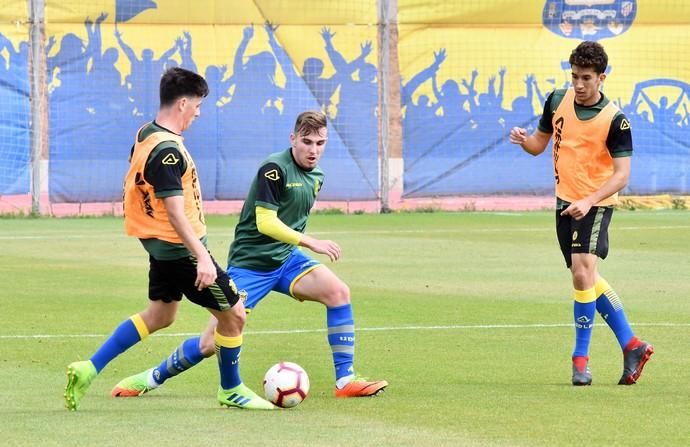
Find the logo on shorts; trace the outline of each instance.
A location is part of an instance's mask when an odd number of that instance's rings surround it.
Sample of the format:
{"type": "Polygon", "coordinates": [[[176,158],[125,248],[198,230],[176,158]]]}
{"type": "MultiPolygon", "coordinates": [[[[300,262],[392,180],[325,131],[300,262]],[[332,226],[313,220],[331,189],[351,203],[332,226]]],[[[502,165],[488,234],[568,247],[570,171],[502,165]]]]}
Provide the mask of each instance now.
{"type": "Polygon", "coordinates": [[[300,266],[300,270],[303,270],[307,268],[318,264],[319,262],[315,260],[309,260],[305,262],[303,262],[300,266]]]}
{"type": "Polygon", "coordinates": [[[237,293],[239,297],[243,304],[243,306],[246,302],[248,297],[248,294],[246,290],[244,288],[237,293]]]}
{"type": "Polygon", "coordinates": [[[237,288],[234,282],[230,277],[229,279],[229,286],[233,293],[237,295],[238,293],[237,288]]]}
{"type": "Polygon", "coordinates": [[[574,241],[577,240],[578,236],[578,232],[576,231],[574,231],[572,236],[572,240],[574,241]]]}

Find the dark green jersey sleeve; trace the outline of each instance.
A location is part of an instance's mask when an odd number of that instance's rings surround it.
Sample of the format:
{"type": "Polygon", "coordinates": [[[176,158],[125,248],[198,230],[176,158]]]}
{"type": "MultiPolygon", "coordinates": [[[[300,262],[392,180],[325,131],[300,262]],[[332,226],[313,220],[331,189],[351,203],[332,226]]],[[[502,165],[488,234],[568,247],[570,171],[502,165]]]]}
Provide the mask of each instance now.
{"type": "Polygon", "coordinates": [[[179,150],[175,144],[170,142],[163,142],[156,147],[149,156],[144,171],[144,179],[153,186],[157,198],[163,198],[171,196],[183,194],[182,177],[186,170],[186,163],[179,150]]]}
{"type": "Polygon", "coordinates": [[[547,97],[545,101],[543,112],[538,125],[539,130],[545,133],[552,134],[553,132],[552,118],[554,110],[552,106],[553,98],[555,92],[551,92],[547,97]]]}
{"type": "Polygon", "coordinates": [[[606,142],[608,150],[613,158],[631,156],[633,151],[632,136],[629,122],[625,115],[620,111],[614,118],[611,124],[606,142]]]}
{"type": "Polygon", "coordinates": [[[282,193],[285,183],[285,175],[278,164],[270,162],[263,165],[259,170],[257,176],[257,188],[255,204],[269,209],[276,210],[280,207],[282,193]]]}

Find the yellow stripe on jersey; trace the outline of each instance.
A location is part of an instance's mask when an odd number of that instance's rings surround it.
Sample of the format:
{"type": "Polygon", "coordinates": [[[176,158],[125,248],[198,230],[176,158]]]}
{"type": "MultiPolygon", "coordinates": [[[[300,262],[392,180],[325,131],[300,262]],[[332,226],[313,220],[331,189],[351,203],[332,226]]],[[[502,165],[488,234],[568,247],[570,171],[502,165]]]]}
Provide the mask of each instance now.
{"type": "Polygon", "coordinates": [[[597,295],[594,288],[584,290],[580,290],[574,289],[574,294],[573,296],[575,301],[582,303],[589,303],[597,300],[597,295]]]}
{"type": "Polygon", "coordinates": [[[214,338],[216,345],[227,348],[234,348],[238,347],[242,345],[243,337],[242,335],[237,336],[233,337],[221,335],[216,331],[214,329],[214,338]]]}
{"type": "Polygon", "coordinates": [[[256,225],[259,232],[265,235],[282,242],[293,245],[299,245],[302,238],[303,234],[294,230],[283,223],[277,216],[277,211],[268,209],[257,205],[255,210],[256,218],[256,225]]]}
{"type": "Polygon", "coordinates": [[[134,325],[138,333],[139,333],[140,339],[143,339],[149,335],[149,331],[146,324],[140,314],[136,314],[132,316],[131,315],[130,319],[134,325]]]}

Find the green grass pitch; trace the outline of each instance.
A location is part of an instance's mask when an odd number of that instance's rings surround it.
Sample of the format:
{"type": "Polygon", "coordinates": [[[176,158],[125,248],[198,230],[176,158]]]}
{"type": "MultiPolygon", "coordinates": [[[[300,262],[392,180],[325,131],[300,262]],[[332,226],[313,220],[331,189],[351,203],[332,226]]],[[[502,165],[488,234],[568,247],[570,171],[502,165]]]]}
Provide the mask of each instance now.
{"type": "MultiPolygon", "coordinates": [[[[570,355],[573,344],[571,285],[555,240],[553,213],[444,213],[372,215],[315,215],[308,232],[340,242],[344,255],[332,268],[351,287],[357,328],[356,366],[361,374],[390,381],[388,392],[373,399],[337,400],[332,396],[333,376],[322,305],[300,304],[278,294],[269,295],[248,319],[242,356],[242,378],[258,392],[264,372],[280,359],[296,362],[308,371],[312,385],[308,399],[296,409],[264,413],[220,408],[214,399],[219,375],[213,358],[142,398],[114,399],[108,394],[117,380],[157,363],[189,335],[204,328],[208,313],[185,300],[175,324],[117,358],[97,377],[76,414],[64,410],[62,398],[67,363],[88,357],[119,322],[147,305],[147,256],[137,241],[124,235],[121,218],[0,219],[0,319],[0,387],[2,394],[0,425],[3,445],[136,446],[140,445],[363,446],[689,446],[688,414],[689,386],[690,294],[690,214],[686,211],[620,212],[613,216],[610,259],[600,263],[600,271],[619,292],[636,333],[655,344],[656,350],[637,386],[617,386],[623,361],[614,336],[598,317],[589,358],[594,378],[592,387],[575,388],[570,385],[570,355]]],[[[223,266],[237,217],[212,215],[209,219],[210,250],[223,266]]]]}

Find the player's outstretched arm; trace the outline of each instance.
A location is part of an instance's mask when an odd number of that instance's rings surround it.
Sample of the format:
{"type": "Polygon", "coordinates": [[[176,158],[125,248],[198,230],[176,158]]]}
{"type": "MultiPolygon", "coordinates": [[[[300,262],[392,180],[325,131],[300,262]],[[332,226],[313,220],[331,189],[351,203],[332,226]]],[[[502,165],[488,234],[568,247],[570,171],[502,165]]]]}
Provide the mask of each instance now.
{"type": "Polygon", "coordinates": [[[331,262],[334,262],[340,259],[341,255],[341,249],[336,242],[329,240],[320,240],[304,234],[300,241],[299,245],[307,248],[314,252],[328,256],[331,262]]]}
{"type": "Polygon", "coordinates": [[[316,253],[327,255],[331,261],[336,261],[340,258],[341,250],[337,243],[329,240],[319,240],[299,232],[289,227],[277,217],[277,211],[258,206],[255,209],[257,230],[261,233],[274,239],[288,244],[300,246],[307,248],[316,253]]]}
{"type": "Polygon", "coordinates": [[[526,129],[518,127],[512,127],[509,138],[511,143],[520,145],[525,151],[534,156],[541,154],[546,148],[551,135],[537,129],[532,135],[528,134],[526,129]]]}

